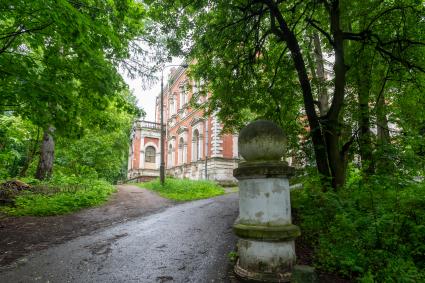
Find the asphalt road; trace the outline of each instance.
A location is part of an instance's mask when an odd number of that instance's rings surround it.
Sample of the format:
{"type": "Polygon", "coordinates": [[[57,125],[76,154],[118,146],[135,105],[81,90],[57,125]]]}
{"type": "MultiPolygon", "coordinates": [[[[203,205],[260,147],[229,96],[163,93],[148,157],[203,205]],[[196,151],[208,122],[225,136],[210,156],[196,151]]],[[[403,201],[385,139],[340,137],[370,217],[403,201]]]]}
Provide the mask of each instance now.
{"type": "Polygon", "coordinates": [[[233,193],[215,198],[180,204],[169,208],[162,212],[133,220],[73,240],[30,255],[19,260],[14,265],[0,270],[0,282],[184,282],[227,282],[228,262],[228,253],[234,249],[236,240],[232,231],[232,226],[238,211],[237,194],[233,193]]]}

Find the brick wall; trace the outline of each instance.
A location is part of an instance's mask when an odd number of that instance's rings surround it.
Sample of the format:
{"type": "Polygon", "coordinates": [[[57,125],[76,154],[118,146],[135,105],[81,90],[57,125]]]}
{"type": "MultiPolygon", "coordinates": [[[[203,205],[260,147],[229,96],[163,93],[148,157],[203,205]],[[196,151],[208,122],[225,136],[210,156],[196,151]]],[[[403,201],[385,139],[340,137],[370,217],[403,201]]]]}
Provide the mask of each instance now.
{"type": "MultiPolygon", "coordinates": [[[[200,86],[193,87],[196,83],[188,78],[184,70],[178,69],[166,80],[172,83],[164,86],[164,124],[166,124],[165,152],[164,156],[167,169],[174,169],[168,173],[175,173],[178,177],[204,178],[203,173],[206,154],[212,163],[208,165],[209,169],[214,179],[225,179],[232,178],[232,170],[237,162],[235,159],[234,146],[235,142],[232,134],[221,134],[222,125],[215,116],[205,117],[203,110],[189,103],[200,86]],[[194,143],[195,133],[199,133],[199,139],[198,143],[194,143]],[[194,154],[197,154],[199,158],[195,161],[194,154]],[[169,152],[170,145],[172,145],[172,152],[169,152]]],[[[140,135],[136,134],[133,140],[133,147],[134,153],[133,164],[133,168],[136,169],[144,162],[140,162],[140,152],[141,146],[140,135]]],[[[160,149],[160,142],[159,138],[153,138],[149,136],[144,136],[143,145],[152,142],[160,149]]],[[[156,122],[160,124],[160,99],[158,95],[156,106],[156,122]]],[[[206,97],[202,97],[197,101],[201,104],[205,102],[206,97]]],[[[196,96],[192,99],[198,99],[196,96]]]]}

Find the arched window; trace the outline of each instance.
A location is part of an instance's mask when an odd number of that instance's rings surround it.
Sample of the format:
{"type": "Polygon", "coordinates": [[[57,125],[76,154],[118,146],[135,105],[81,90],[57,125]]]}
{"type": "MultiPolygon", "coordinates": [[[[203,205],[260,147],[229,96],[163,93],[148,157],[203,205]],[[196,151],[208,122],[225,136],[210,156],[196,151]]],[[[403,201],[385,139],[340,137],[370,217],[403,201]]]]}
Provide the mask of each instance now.
{"type": "Polygon", "coordinates": [[[172,116],[175,112],[174,113],[175,108],[174,103],[175,105],[174,100],[172,95],[169,100],[169,116],[172,116]]]}
{"type": "Polygon", "coordinates": [[[145,162],[148,163],[155,163],[156,151],[154,147],[152,146],[147,146],[145,150],[145,162]]]}
{"type": "Polygon", "coordinates": [[[193,138],[193,160],[196,161],[199,159],[200,159],[200,137],[199,132],[197,129],[194,131],[193,138]]]}
{"type": "Polygon", "coordinates": [[[180,104],[179,108],[181,109],[186,102],[186,97],[185,90],[183,85],[181,85],[179,89],[180,95],[180,104]]]}

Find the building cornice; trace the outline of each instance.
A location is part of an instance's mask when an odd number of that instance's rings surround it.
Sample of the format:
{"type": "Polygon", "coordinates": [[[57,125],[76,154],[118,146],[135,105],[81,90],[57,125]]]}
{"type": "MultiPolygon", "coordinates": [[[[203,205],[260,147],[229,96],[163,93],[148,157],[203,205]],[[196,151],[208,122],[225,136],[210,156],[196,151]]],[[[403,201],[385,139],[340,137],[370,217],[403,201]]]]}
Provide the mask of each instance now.
{"type": "Polygon", "coordinates": [[[190,123],[191,127],[192,126],[198,125],[197,124],[205,121],[207,119],[203,117],[196,117],[198,118],[194,118],[190,123]]]}
{"type": "Polygon", "coordinates": [[[185,133],[183,132],[188,132],[188,128],[183,126],[181,126],[177,131],[178,134],[185,133]]]}
{"type": "MultiPolygon", "coordinates": [[[[181,66],[177,68],[177,69],[170,77],[166,85],[164,86],[163,91],[163,95],[165,96],[169,91],[169,90],[173,88],[178,80],[185,72],[187,68],[188,67],[183,67],[181,66]],[[172,83],[171,84],[168,82],[172,81],[172,83]]],[[[184,64],[184,63],[185,62],[181,63],[184,64]]],[[[158,94],[161,95],[161,93],[158,94]]]]}

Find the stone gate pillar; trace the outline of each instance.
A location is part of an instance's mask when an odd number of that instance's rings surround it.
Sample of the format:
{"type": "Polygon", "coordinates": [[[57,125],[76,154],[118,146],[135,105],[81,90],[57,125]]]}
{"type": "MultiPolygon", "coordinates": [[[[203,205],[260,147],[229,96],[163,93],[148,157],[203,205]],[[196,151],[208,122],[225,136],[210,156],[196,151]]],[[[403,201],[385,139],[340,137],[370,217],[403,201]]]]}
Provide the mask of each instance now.
{"type": "Polygon", "coordinates": [[[286,162],[282,161],[286,144],[286,139],[282,129],[272,122],[263,120],[258,120],[250,124],[241,130],[238,143],[240,153],[245,160],[234,171],[234,175],[239,181],[239,215],[234,225],[234,232],[239,237],[238,244],[238,261],[235,267],[236,274],[245,279],[263,282],[289,282],[291,277],[291,271],[296,259],[295,252],[294,239],[301,234],[299,228],[291,223],[290,189],[288,179],[294,172],[294,168],[288,166],[286,162]]]}

